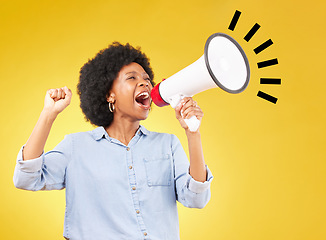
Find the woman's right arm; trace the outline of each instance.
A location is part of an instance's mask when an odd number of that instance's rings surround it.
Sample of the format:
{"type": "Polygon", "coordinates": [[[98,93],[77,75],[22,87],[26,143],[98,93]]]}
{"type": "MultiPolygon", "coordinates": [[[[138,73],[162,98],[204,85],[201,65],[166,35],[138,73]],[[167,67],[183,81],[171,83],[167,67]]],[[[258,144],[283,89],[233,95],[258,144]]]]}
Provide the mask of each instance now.
{"type": "Polygon", "coordinates": [[[44,107],[38,120],[25,146],[23,150],[23,161],[38,158],[43,152],[44,147],[50,131],[53,123],[59,113],[63,111],[70,103],[72,94],[70,89],[63,87],[64,88],[53,89],[47,90],[44,102],[44,107]]]}
{"type": "Polygon", "coordinates": [[[52,150],[43,154],[43,149],[50,131],[52,125],[58,114],[62,111],[69,105],[71,98],[71,91],[67,87],[48,90],[45,97],[44,106],[43,110],[35,127],[30,137],[25,145],[21,149],[18,154],[13,179],[14,185],[18,188],[32,191],[61,189],[65,187],[65,182],[66,168],[71,158],[72,146],[72,138],[68,135],[52,150]]]}

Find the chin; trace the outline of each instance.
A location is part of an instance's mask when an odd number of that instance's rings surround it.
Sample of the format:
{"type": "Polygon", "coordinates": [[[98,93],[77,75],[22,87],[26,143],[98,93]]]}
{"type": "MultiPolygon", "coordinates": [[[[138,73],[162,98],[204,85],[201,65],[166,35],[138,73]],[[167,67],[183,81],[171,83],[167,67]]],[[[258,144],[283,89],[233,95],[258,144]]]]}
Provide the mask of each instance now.
{"type": "Polygon", "coordinates": [[[146,120],[147,119],[149,114],[148,115],[148,111],[147,113],[137,114],[136,119],[139,121],[146,120]]]}
{"type": "Polygon", "coordinates": [[[148,114],[145,116],[141,116],[139,120],[142,121],[142,120],[146,120],[148,118],[148,114]]]}

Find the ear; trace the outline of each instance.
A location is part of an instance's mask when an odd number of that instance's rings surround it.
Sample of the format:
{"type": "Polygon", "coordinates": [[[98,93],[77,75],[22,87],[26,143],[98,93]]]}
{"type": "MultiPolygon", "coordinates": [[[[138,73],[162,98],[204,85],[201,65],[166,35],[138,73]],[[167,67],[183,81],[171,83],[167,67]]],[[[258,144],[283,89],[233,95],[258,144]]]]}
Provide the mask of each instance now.
{"type": "Polygon", "coordinates": [[[108,94],[106,100],[107,98],[107,102],[115,103],[115,94],[113,93],[109,93],[109,96],[108,94]]]}

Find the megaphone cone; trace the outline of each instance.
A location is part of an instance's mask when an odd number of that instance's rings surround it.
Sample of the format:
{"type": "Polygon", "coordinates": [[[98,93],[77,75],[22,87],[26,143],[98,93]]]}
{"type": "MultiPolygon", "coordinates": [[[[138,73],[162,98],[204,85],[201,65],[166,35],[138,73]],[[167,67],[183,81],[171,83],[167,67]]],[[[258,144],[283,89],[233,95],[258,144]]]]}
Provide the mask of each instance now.
{"type": "MultiPolygon", "coordinates": [[[[195,62],[156,85],[151,92],[151,96],[154,103],[158,106],[162,107],[170,104],[174,109],[184,97],[191,97],[196,94],[209,89],[218,87],[229,93],[239,93],[245,90],[248,85],[250,77],[250,69],[248,60],[242,48],[233,38],[226,34],[222,33],[215,33],[208,38],[205,45],[204,54],[195,62]]],[[[198,119],[194,116],[191,118],[185,120],[190,130],[194,132],[198,129],[200,123],[198,119]]]]}

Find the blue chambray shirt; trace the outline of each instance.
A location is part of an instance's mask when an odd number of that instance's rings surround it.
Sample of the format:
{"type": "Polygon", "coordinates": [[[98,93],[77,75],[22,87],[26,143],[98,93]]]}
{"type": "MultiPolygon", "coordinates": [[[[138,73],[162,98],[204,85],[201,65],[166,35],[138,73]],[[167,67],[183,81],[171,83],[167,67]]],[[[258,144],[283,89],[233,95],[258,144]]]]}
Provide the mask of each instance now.
{"type": "Polygon", "coordinates": [[[70,134],[52,150],[35,159],[22,161],[22,148],[18,155],[14,176],[14,183],[17,188],[35,191],[40,190],[66,189],[66,208],[64,224],[64,237],[73,240],[136,240],[141,239],[164,240],[180,240],[177,207],[176,200],[189,208],[203,208],[210,199],[210,183],[213,177],[207,167],[207,181],[203,183],[195,181],[189,174],[189,163],[186,155],[177,137],[170,134],[151,132],[141,126],[127,147],[116,139],[110,137],[103,127],[98,127],[92,131],[70,134]]]}

